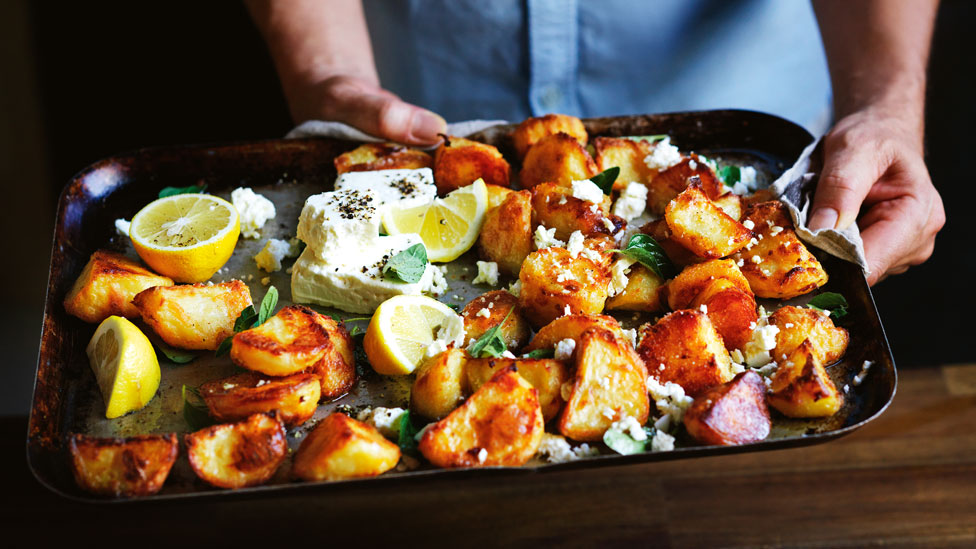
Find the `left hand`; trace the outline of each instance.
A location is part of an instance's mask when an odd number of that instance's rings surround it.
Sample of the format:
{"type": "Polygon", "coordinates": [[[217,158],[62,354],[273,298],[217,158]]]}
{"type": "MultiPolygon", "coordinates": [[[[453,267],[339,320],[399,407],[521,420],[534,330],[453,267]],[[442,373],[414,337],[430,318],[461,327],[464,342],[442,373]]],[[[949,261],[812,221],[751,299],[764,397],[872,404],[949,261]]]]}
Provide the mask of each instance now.
{"type": "Polygon", "coordinates": [[[933,254],[936,234],[945,224],[945,215],[940,195],[932,183],[923,159],[922,135],[918,128],[900,118],[898,112],[869,107],[842,118],[824,138],[825,162],[816,192],[808,226],[813,230],[824,228],[844,229],[856,221],[861,232],[869,270],[866,277],[872,286],[889,275],[904,273],[909,267],[923,263],[933,254]]]}

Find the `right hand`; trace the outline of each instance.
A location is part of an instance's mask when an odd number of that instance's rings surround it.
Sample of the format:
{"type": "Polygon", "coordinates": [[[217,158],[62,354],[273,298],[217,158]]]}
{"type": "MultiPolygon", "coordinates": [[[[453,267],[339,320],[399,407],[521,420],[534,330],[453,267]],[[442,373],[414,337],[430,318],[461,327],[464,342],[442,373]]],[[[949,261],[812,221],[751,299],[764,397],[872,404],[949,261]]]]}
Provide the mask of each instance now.
{"type": "Polygon", "coordinates": [[[410,145],[432,145],[439,141],[439,134],[446,132],[446,121],[439,115],[403,101],[394,94],[365,79],[353,76],[336,75],[307,87],[299,97],[294,97],[290,103],[292,114],[296,122],[308,120],[327,120],[343,122],[373,136],[410,145]]]}

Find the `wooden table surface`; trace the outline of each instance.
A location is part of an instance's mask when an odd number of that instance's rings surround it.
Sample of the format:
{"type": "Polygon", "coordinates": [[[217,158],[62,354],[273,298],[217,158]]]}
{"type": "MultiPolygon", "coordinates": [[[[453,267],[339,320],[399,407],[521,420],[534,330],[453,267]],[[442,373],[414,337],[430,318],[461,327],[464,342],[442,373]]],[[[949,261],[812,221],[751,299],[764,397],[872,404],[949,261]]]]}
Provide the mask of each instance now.
{"type": "Polygon", "coordinates": [[[611,546],[634,543],[644,546],[679,547],[719,546],[858,547],[875,545],[976,547],[976,364],[901,371],[897,396],[887,412],[868,426],[838,441],[805,448],[539,475],[400,483],[384,494],[359,487],[258,498],[236,497],[189,502],[88,505],[64,500],[41,487],[28,472],[23,455],[26,418],[0,419],[0,433],[8,450],[3,461],[14,489],[3,493],[0,521],[12,527],[6,532],[31,531],[31,547],[43,547],[67,536],[93,544],[148,546],[227,546],[240,540],[253,544],[266,540],[281,546],[294,546],[303,538],[317,545],[354,542],[358,545],[456,545],[611,546]]]}

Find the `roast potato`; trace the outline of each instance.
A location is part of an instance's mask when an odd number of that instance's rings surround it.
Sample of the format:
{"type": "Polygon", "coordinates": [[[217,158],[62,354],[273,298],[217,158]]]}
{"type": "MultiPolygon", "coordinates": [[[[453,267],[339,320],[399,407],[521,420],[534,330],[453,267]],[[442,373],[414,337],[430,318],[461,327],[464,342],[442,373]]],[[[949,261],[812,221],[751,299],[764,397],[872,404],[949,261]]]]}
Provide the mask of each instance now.
{"type": "Polygon", "coordinates": [[[844,401],[843,395],[839,392],[818,358],[810,341],[806,339],[788,357],[787,361],[780,361],[776,370],[771,379],[768,401],[769,405],[788,417],[803,418],[829,417],[839,411],[844,401]]]}
{"type": "Polygon", "coordinates": [[[510,195],[516,191],[508,187],[493,184],[489,185],[486,184],[487,195],[488,199],[487,206],[487,211],[497,207],[510,195]]]}
{"type": "Polygon", "coordinates": [[[463,350],[451,348],[429,358],[418,367],[417,374],[410,393],[410,410],[424,417],[436,420],[446,417],[463,401],[465,396],[470,392],[464,372],[466,356],[463,350]]]}
{"type": "Polygon", "coordinates": [[[592,142],[595,152],[594,159],[598,172],[602,172],[613,167],[619,167],[620,171],[614,185],[614,190],[620,190],[631,182],[647,183],[656,172],[647,166],[643,159],[651,152],[652,146],[648,141],[608,137],[596,137],[592,142]]]}
{"type": "Polygon", "coordinates": [[[476,391],[487,382],[499,371],[512,366],[516,367],[519,375],[531,384],[536,390],[544,421],[547,422],[557,416],[564,403],[561,394],[561,386],[571,379],[571,368],[561,361],[553,359],[470,358],[466,360],[464,370],[468,386],[471,391],[476,391]]]}
{"type": "Polygon", "coordinates": [[[837,361],[845,354],[849,339],[848,331],[843,328],[836,327],[827,315],[812,309],[790,306],[786,306],[777,310],[769,316],[768,323],[777,326],[779,330],[776,336],[776,346],[771,352],[774,360],[779,361],[787,359],[799,345],[807,340],[811,345],[811,350],[821,364],[828,365],[837,361]]]}
{"type": "Polygon", "coordinates": [[[510,182],[509,175],[510,167],[496,147],[459,137],[450,136],[445,138],[443,142],[435,151],[433,173],[438,192],[442,195],[469,184],[480,178],[488,185],[508,186],[510,182]]]}
{"type": "Polygon", "coordinates": [[[252,304],[248,286],[239,279],[216,284],[200,284],[169,286],[158,286],[146,289],[135,296],[133,303],[139,311],[143,321],[155,331],[165,343],[178,348],[196,350],[216,350],[225,338],[233,335],[235,321],[243,310],[252,304]]]}
{"type": "Polygon", "coordinates": [[[367,143],[338,156],[333,161],[338,175],[353,171],[367,171],[397,169],[416,169],[432,167],[433,161],[430,155],[423,151],[392,143],[367,143]]]}
{"type": "Polygon", "coordinates": [[[692,154],[674,166],[660,172],[653,176],[648,184],[648,197],[647,207],[650,212],[659,215],[664,213],[667,205],[679,194],[688,187],[690,179],[695,178],[701,183],[703,192],[711,199],[718,198],[727,192],[722,182],[718,180],[711,168],[696,155],[692,154]]]}
{"type": "Polygon", "coordinates": [[[519,178],[520,188],[528,189],[545,182],[567,185],[573,181],[589,179],[598,173],[596,165],[590,155],[575,137],[563,132],[559,132],[539,139],[528,151],[523,160],[519,178]]]}
{"type": "Polygon", "coordinates": [[[665,207],[665,219],[671,234],[671,238],[701,258],[716,258],[728,256],[744,247],[752,237],[752,232],[729,216],[706,196],[700,184],[696,182],[691,184],[665,207]]]}
{"type": "Polygon", "coordinates": [[[738,222],[741,219],[744,206],[742,198],[738,195],[730,192],[712,199],[713,203],[717,206],[730,217],[738,222]]]}
{"type": "Polygon", "coordinates": [[[272,376],[284,376],[301,372],[311,367],[323,357],[331,345],[327,324],[335,324],[334,320],[303,305],[291,305],[283,308],[258,327],[242,331],[233,336],[230,356],[234,363],[241,367],[272,376]]]}
{"type": "Polygon", "coordinates": [[[766,386],[761,376],[754,371],[748,370],[737,375],[729,382],[706,391],[695,399],[683,416],[683,422],[689,434],[701,443],[712,445],[737,445],[763,440],[770,434],[771,421],[766,403],[766,386]]]}
{"type": "Polygon", "coordinates": [[[199,391],[212,417],[221,422],[239,421],[257,413],[277,411],[281,420],[289,427],[301,425],[313,415],[317,408],[321,392],[319,378],[312,374],[303,373],[278,378],[262,376],[253,372],[245,372],[230,377],[209,382],[202,385],[199,391]]]}
{"type": "Polygon", "coordinates": [[[687,267],[668,284],[668,301],[672,309],[704,309],[729,350],[742,349],[752,336],[753,328],[758,321],[757,304],[746,279],[739,270],[734,261],[727,260],[712,260],[687,267]]]}
{"type": "Polygon", "coordinates": [[[596,262],[581,254],[574,259],[565,248],[549,247],[532,253],[526,258],[519,275],[522,287],[519,298],[522,312],[533,326],[540,327],[561,316],[573,313],[598,313],[603,312],[610,275],[608,266],[596,262]]]}
{"type": "Polygon", "coordinates": [[[329,335],[329,345],[322,358],[306,371],[315,375],[319,378],[321,390],[321,399],[326,400],[336,399],[349,392],[352,388],[357,378],[354,348],[354,342],[344,327],[336,322],[331,317],[325,316],[321,320],[329,335]]]}
{"type": "Polygon", "coordinates": [[[650,374],[662,383],[670,381],[680,385],[688,395],[696,397],[710,388],[731,380],[733,376],[730,356],[721,337],[705,314],[695,310],[679,310],[666,315],[655,324],[644,324],[640,330],[641,335],[637,350],[647,367],[650,374]]]}
{"type": "Polygon", "coordinates": [[[150,287],[159,286],[172,286],[175,282],[167,277],[155,274],[138,263],[120,254],[104,250],[97,250],[92,255],[81,273],[64,299],[64,306],[67,312],[87,322],[99,323],[108,317],[114,315],[132,318],[139,316],[139,310],[131,302],[135,295],[150,287]]]}
{"type": "Polygon", "coordinates": [[[626,223],[623,219],[609,213],[611,203],[610,197],[604,195],[601,203],[597,204],[575,197],[571,187],[550,183],[540,183],[532,188],[532,227],[542,225],[549,229],[556,228],[555,238],[566,241],[573,232],[579,231],[586,237],[611,236],[622,230],[626,223]]]}
{"type": "Polygon", "coordinates": [[[607,310],[615,310],[657,312],[664,310],[664,301],[667,294],[665,282],[661,277],[642,264],[634,263],[627,275],[627,284],[624,290],[608,298],[605,305],[607,310]]]}
{"type": "Polygon", "coordinates": [[[540,117],[531,117],[526,119],[518,125],[511,135],[514,147],[520,159],[524,159],[529,149],[544,137],[562,132],[574,138],[583,146],[587,146],[588,136],[586,130],[581,120],[575,117],[561,114],[547,114],[540,117]]]}
{"type": "Polygon", "coordinates": [[[271,478],[286,456],[288,450],[285,428],[275,413],[256,413],[239,422],[216,425],[185,435],[184,439],[191,468],[202,480],[217,487],[234,489],[262,484],[271,478]]]}
{"type": "Polygon", "coordinates": [[[178,454],[178,441],[174,432],[163,435],[143,435],[126,438],[100,438],[77,434],[71,436],[68,444],[74,477],[80,488],[93,494],[117,497],[127,497],[153,495],[161,489],[178,454]]]}
{"type": "Polygon", "coordinates": [[[322,420],[303,441],[295,455],[292,473],[298,478],[310,481],[327,481],[375,476],[394,468],[400,459],[400,450],[397,445],[385,439],[382,434],[370,425],[354,420],[341,413],[333,413],[322,420]]]}
{"type": "Polygon", "coordinates": [[[640,228],[640,232],[652,236],[662,248],[668,257],[675,266],[682,267],[692,264],[699,263],[707,260],[696,255],[681,244],[672,238],[672,234],[664,218],[661,218],[647,223],[640,228]]]}
{"type": "Polygon", "coordinates": [[[750,205],[743,214],[743,223],[754,225],[755,240],[734,255],[755,296],[767,298],[790,299],[807,293],[827,283],[828,275],[819,262],[798,238],[785,206],[777,200],[750,205]]]}
{"type": "MultiPolygon", "coordinates": [[[[544,326],[537,332],[525,349],[525,353],[541,349],[554,349],[557,343],[569,338],[575,342],[575,349],[580,348],[582,334],[591,328],[603,328],[611,331],[618,337],[623,337],[622,330],[617,320],[610,316],[598,314],[572,314],[557,318],[544,326]]],[[[575,351],[572,356],[575,357],[575,351]]]]}
{"type": "Polygon", "coordinates": [[[466,341],[476,340],[482,336],[485,332],[501,323],[500,334],[504,340],[508,349],[514,353],[520,349],[528,342],[531,330],[529,324],[523,317],[516,297],[507,291],[503,290],[495,290],[481,295],[469,302],[462,311],[466,341]]]}
{"type": "Polygon", "coordinates": [[[497,263],[501,272],[511,276],[517,275],[525,258],[533,250],[531,194],[528,190],[510,193],[498,207],[487,210],[478,241],[478,247],[481,257],[497,263]]]}
{"type": "Polygon", "coordinates": [[[643,425],[647,420],[650,403],[646,386],[647,370],[631,346],[609,330],[602,328],[591,328],[582,334],[580,343],[576,353],[576,375],[558,423],[560,433],[569,438],[580,441],[599,441],[615,420],[630,416],[643,425]]]}
{"type": "Polygon", "coordinates": [[[419,442],[419,451],[436,467],[521,466],[536,453],[544,432],[543,416],[536,391],[531,384],[517,373],[517,368],[510,366],[499,371],[486,383],[473,393],[469,399],[445,418],[425,430],[419,442]]]}

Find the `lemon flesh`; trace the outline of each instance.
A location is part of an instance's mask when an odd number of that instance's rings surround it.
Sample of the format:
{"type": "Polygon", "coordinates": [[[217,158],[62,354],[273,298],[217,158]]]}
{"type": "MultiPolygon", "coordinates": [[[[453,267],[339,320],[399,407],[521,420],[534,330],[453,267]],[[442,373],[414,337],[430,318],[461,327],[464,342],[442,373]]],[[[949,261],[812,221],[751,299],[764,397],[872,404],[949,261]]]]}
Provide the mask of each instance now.
{"type": "Polygon", "coordinates": [[[363,346],[370,363],[376,372],[386,375],[403,375],[411,373],[424,359],[428,348],[438,337],[438,332],[446,326],[463,322],[457,313],[446,305],[434,299],[423,296],[401,295],[392,298],[382,303],[373,316],[364,337],[363,346]]]}
{"type": "Polygon", "coordinates": [[[110,316],[100,324],[88,345],[86,351],[106,406],[106,417],[111,419],[142,408],[153,398],[159,386],[161,373],[155,352],[148,338],[133,324],[127,319],[117,316],[110,316]]]}
{"type": "Polygon", "coordinates": [[[383,224],[389,234],[419,233],[427,249],[429,260],[433,262],[446,262],[454,260],[472,247],[476,241],[482,225],[488,201],[487,189],[482,179],[478,179],[470,185],[454,190],[442,199],[438,198],[429,204],[404,208],[390,208],[383,214],[383,224]]]}
{"type": "Polygon", "coordinates": [[[148,204],[133,217],[130,229],[130,237],[137,253],[154,270],[179,282],[202,282],[207,280],[226,263],[232,254],[240,233],[240,223],[238,211],[228,202],[212,195],[202,194],[182,194],[159,199],[148,204]]]}

